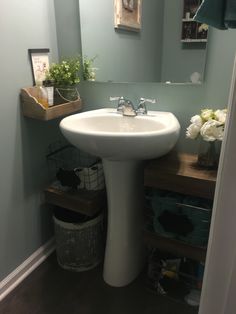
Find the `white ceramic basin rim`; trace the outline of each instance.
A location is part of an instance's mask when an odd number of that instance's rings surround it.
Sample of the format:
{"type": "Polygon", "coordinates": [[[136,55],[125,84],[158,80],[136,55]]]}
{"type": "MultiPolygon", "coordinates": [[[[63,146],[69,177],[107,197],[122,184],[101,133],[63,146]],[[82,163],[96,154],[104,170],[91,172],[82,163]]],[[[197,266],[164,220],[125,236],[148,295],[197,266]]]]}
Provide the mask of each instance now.
{"type": "Polygon", "coordinates": [[[130,160],[128,159],[140,160],[154,158],[163,155],[173,148],[178,138],[179,134],[180,126],[178,121],[172,113],[168,112],[149,111],[148,115],[131,117],[125,117],[117,113],[115,109],[109,108],[105,108],[77,114],[65,118],[60,122],[60,127],[65,137],[73,144],[79,148],[92,154],[111,160],[130,160]]]}

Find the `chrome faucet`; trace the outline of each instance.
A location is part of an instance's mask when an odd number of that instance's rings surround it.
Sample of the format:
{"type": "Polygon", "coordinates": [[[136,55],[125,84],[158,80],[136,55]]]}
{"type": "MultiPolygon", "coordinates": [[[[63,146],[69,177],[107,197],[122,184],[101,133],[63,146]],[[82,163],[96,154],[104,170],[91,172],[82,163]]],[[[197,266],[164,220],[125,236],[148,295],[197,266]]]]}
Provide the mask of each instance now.
{"type": "Polygon", "coordinates": [[[154,104],[156,103],[156,99],[152,99],[140,98],[140,99],[137,110],[136,111],[137,114],[140,115],[146,115],[147,113],[146,102],[154,104]]]}
{"type": "Polygon", "coordinates": [[[147,113],[146,102],[153,103],[153,104],[157,102],[156,101],[155,99],[150,99],[140,98],[139,103],[137,108],[136,110],[132,102],[122,96],[120,97],[110,97],[110,101],[113,101],[118,100],[117,112],[122,114],[125,116],[135,117],[137,115],[146,115],[147,113]]]}

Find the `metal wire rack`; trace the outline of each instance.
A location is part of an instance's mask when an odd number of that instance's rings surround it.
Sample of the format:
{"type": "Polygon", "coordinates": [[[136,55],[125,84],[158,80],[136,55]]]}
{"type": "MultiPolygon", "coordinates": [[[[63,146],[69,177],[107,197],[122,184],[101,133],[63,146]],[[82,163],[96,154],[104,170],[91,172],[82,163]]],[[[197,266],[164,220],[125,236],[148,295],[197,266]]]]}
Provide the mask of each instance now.
{"type": "Polygon", "coordinates": [[[48,150],[46,155],[48,166],[49,177],[53,180],[57,179],[57,184],[62,185],[64,187],[82,189],[89,190],[102,190],[105,186],[103,169],[101,160],[97,157],[89,154],[78,149],[70,144],[66,142],[60,141],[49,144],[48,150]]]}

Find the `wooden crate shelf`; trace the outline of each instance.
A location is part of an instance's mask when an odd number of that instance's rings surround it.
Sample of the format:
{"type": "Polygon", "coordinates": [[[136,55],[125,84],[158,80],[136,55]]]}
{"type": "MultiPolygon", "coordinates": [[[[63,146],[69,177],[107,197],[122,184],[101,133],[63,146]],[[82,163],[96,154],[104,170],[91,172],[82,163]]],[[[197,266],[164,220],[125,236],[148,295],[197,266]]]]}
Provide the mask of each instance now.
{"type": "MultiPolygon", "coordinates": [[[[192,196],[200,197],[213,200],[217,175],[217,170],[210,170],[197,166],[197,155],[171,153],[169,154],[158,159],[152,160],[147,163],[144,170],[144,184],[145,186],[179,193],[192,196]]],[[[146,244],[159,249],[165,251],[175,254],[178,256],[183,256],[197,261],[204,262],[206,255],[206,248],[196,246],[160,235],[160,234],[148,231],[144,231],[144,240],[146,244]]]]}
{"type": "Polygon", "coordinates": [[[204,262],[206,257],[206,248],[204,247],[193,246],[193,245],[173,239],[164,237],[156,233],[144,230],[144,241],[145,243],[161,250],[169,252],[178,256],[183,257],[189,258],[200,262],[204,262]]]}
{"type": "Polygon", "coordinates": [[[21,89],[21,97],[22,109],[24,116],[35,119],[46,121],[50,120],[70,114],[74,113],[82,109],[82,104],[81,99],[74,101],[69,102],[55,105],[51,107],[47,108],[45,108],[37,101],[36,97],[37,89],[34,87],[27,87],[29,88],[25,88],[21,89]]]}
{"type": "Polygon", "coordinates": [[[171,191],[188,195],[212,199],[214,198],[214,194],[217,174],[217,170],[210,170],[202,168],[197,165],[197,155],[181,154],[172,153],[157,159],[153,160],[147,163],[144,172],[144,185],[150,187],[171,191]]]}
{"type": "Polygon", "coordinates": [[[106,195],[105,191],[95,191],[77,190],[73,190],[66,192],[53,187],[49,187],[44,191],[45,195],[45,201],[50,204],[68,209],[91,217],[102,210],[106,207],[106,195]]]}

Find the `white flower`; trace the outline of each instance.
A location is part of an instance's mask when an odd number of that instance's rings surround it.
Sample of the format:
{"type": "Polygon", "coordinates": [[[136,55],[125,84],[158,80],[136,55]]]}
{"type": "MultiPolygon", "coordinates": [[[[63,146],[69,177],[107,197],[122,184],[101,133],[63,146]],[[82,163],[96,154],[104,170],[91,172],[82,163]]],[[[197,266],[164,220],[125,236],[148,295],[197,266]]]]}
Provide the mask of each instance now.
{"type": "Polygon", "coordinates": [[[223,137],[224,128],[221,122],[214,120],[210,120],[206,122],[205,122],[202,127],[200,131],[200,133],[205,141],[213,141],[218,140],[222,141],[223,137]]]}
{"type": "Polygon", "coordinates": [[[201,110],[201,118],[206,121],[208,121],[208,120],[213,118],[214,116],[214,111],[211,109],[203,109],[205,110],[201,110]]]}
{"type": "Polygon", "coordinates": [[[191,123],[187,129],[186,133],[186,137],[192,139],[196,139],[199,134],[201,128],[202,127],[194,123],[192,123],[192,125],[191,123]]]}
{"type": "Polygon", "coordinates": [[[225,124],[227,112],[227,109],[219,110],[219,109],[214,112],[215,118],[215,119],[223,124],[225,124]]]}
{"type": "Polygon", "coordinates": [[[208,29],[208,25],[204,23],[200,25],[198,29],[198,32],[207,31],[208,29]]]}
{"type": "Polygon", "coordinates": [[[202,119],[200,115],[196,115],[192,117],[190,121],[191,123],[196,125],[197,126],[201,127],[203,124],[203,123],[202,119]]]}

